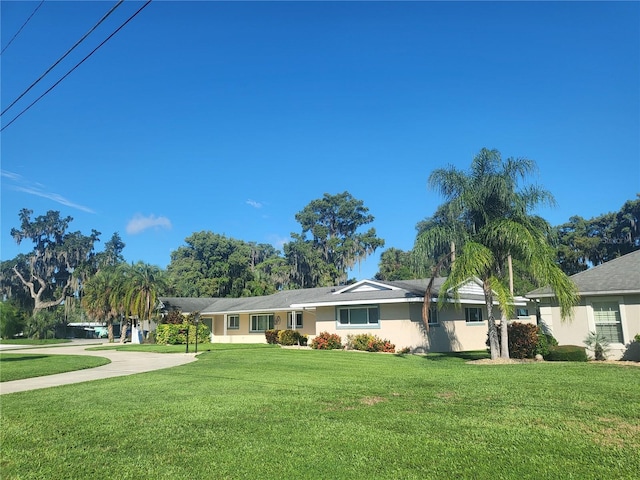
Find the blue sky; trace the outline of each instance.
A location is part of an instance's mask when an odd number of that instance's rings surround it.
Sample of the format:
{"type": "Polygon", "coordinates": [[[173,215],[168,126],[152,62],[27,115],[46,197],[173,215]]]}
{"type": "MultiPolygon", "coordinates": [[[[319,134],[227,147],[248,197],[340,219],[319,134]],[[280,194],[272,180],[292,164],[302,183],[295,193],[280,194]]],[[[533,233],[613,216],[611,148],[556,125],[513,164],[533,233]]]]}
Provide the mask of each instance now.
{"type": "MultiPolygon", "coordinates": [[[[98,251],[116,230],[125,241],[125,259],[167,266],[171,255],[195,231],[208,230],[238,239],[280,246],[301,229],[294,216],[315,198],[347,191],[363,202],[375,219],[372,225],[389,248],[412,249],[416,223],[432,214],[443,199],[425,186],[431,170],[452,165],[465,170],[481,147],[498,149],[504,157],[526,157],[536,161],[540,170],[533,181],[551,191],[558,205],[538,212],[555,226],[578,214],[587,218],[618,209],[640,191],[640,4],[636,2],[174,2],[156,0],[1,134],[1,259],[31,250],[31,244],[16,246],[9,231],[19,225],[18,210],[29,207],[38,216],[55,209],[74,218],[70,228],[88,234],[93,227],[102,233],[98,251]]],[[[60,2],[47,0],[1,55],[1,102],[3,110],[101,18],[116,2],[60,2]]],[[[60,78],[144,4],[128,0],[2,118],[3,126],[60,78]]],[[[40,2],[1,1],[1,38],[3,49],[40,2]]],[[[368,278],[376,274],[380,250],[352,272],[354,278],[368,278]]]]}

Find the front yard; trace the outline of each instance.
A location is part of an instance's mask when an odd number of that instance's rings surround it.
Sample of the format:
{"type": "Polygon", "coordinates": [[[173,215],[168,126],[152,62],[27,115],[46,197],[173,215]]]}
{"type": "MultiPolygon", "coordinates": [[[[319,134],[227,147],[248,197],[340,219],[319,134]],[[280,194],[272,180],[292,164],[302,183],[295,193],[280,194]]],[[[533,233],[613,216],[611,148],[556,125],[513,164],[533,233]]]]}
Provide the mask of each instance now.
{"type": "Polygon", "coordinates": [[[640,465],[640,368],[592,363],[536,363],[501,365],[468,364],[468,359],[436,354],[429,357],[286,349],[264,345],[214,345],[194,363],[167,370],[2,396],[0,462],[2,478],[139,478],[160,479],[205,478],[350,479],[509,478],[637,478],[640,465]]]}

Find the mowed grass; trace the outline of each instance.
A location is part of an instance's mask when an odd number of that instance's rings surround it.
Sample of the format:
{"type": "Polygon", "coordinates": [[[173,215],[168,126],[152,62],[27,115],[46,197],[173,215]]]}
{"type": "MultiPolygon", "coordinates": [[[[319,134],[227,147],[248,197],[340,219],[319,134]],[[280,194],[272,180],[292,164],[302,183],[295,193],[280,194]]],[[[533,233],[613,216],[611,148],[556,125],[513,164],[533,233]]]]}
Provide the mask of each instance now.
{"type": "Polygon", "coordinates": [[[110,359],[80,355],[58,355],[10,353],[2,352],[0,355],[0,382],[10,381],[34,377],[56,374],[83,369],[92,368],[110,363],[110,359]]]}
{"type": "Polygon", "coordinates": [[[26,346],[41,345],[49,345],[65,343],[70,343],[70,340],[66,339],[37,339],[22,338],[18,339],[1,339],[0,344],[22,345],[26,346]]]}
{"type": "MultiPolygon", "coordinates": [[[[96,351],[107,350],[145,352],[162,353],[186,353],[186,346],[183,344],[174,345],[154,344],[134,344],[128,343],[126,344],[114,343],[95,347],[87,347],[86,350],[96,351]]],[[[212,349],[212,344],[208,343],[198,345],[198,353],[212,349]]],[[[195,344],[189,344],[188,353],[195,353],[195,344]]]]}
{"type": "Polygon", "coordinates": [[[288,350],[270,346],[214,346],[194,363],[167,370],[2,396],[0,447],[1,478],[93,479],[98,478],[137,479],[301,479],[562,478],[637,478],[640,466],[640,368],[588,363],[538,363],[511,365],[478,365],[450,356],[420,357],[336,351],[288,350]]]}

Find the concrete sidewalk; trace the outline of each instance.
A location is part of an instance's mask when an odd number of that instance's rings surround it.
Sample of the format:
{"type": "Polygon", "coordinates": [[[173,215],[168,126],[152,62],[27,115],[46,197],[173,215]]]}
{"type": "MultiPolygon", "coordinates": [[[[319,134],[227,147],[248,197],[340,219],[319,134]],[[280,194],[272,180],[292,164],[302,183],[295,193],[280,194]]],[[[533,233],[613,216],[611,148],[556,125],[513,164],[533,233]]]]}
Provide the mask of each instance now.
{"type": "Polygon", "coordinates": [[[53,346],[33,348],[2,348],[2,352],[9,353],[42,354],[51,355],[55,354],[72,355],[86,355],[102,357],[110,359],[111,363],[98,367],[52,375],[5,382],[0,382],[0,394],[6,394],[94,380],[140,373],[177,366],[192,362],[196,359],[196,353],[175,353],[127,352],[112,350],[86,351],[87,348],[101,345],[101,342],[85,344],[60,344],[53,346]]]}

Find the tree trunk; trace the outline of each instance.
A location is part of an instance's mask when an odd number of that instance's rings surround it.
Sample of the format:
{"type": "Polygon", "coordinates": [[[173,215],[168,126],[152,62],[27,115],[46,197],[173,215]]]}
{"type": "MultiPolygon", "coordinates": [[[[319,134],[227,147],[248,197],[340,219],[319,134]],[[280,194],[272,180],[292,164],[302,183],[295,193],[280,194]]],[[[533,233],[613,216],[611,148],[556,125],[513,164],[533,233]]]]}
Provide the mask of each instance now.
{"type": "MultiPolygon", "coordinates": [[[[501,351],[501,357],[509,359],[508,332],[508,319],[504,311],[501,314],[501,339],[500,343],[501,351]]],[[[513,298],[514,292],[513,271],[512,257],[510,253],[507,258],[508,263],[509,283],[510,293],[513,298]]]]}
{"type": "Polygon", "coordinates": [[[509,284],[510,292],[513,297],[514,291],[513,270],[512,258],[511,254],[509,254],[507,258],[508,262],[509,284]]]}
{"type": "Polygon", "coordinates": [[[490,286],[487,282],[483,282],[483,287],[488,317],[488,330],[491,358],[493,360],[499,358],[500,350],[495,320],[493,313],[493,293],[490,286]]]}
{"type": "Polygon", "coordinates": [[[130,322],[122,320],[121,323],[121,328],[120,343],[124,344],[126,340],[128,327],[130,322]]]}
{"type": "Polygon", "coordinates": [[[505,313],[502,311],[501,318],[500,338],[500,342],[501,358],[509,358],[508,331],[508,319],[505,313]]]}
{"type": "Polygon", "coordinates": [[[108,342],[113,344],[114,340],[113,323],[113,319],[109,319],[107,320],[108,338],[108,342]]]}

